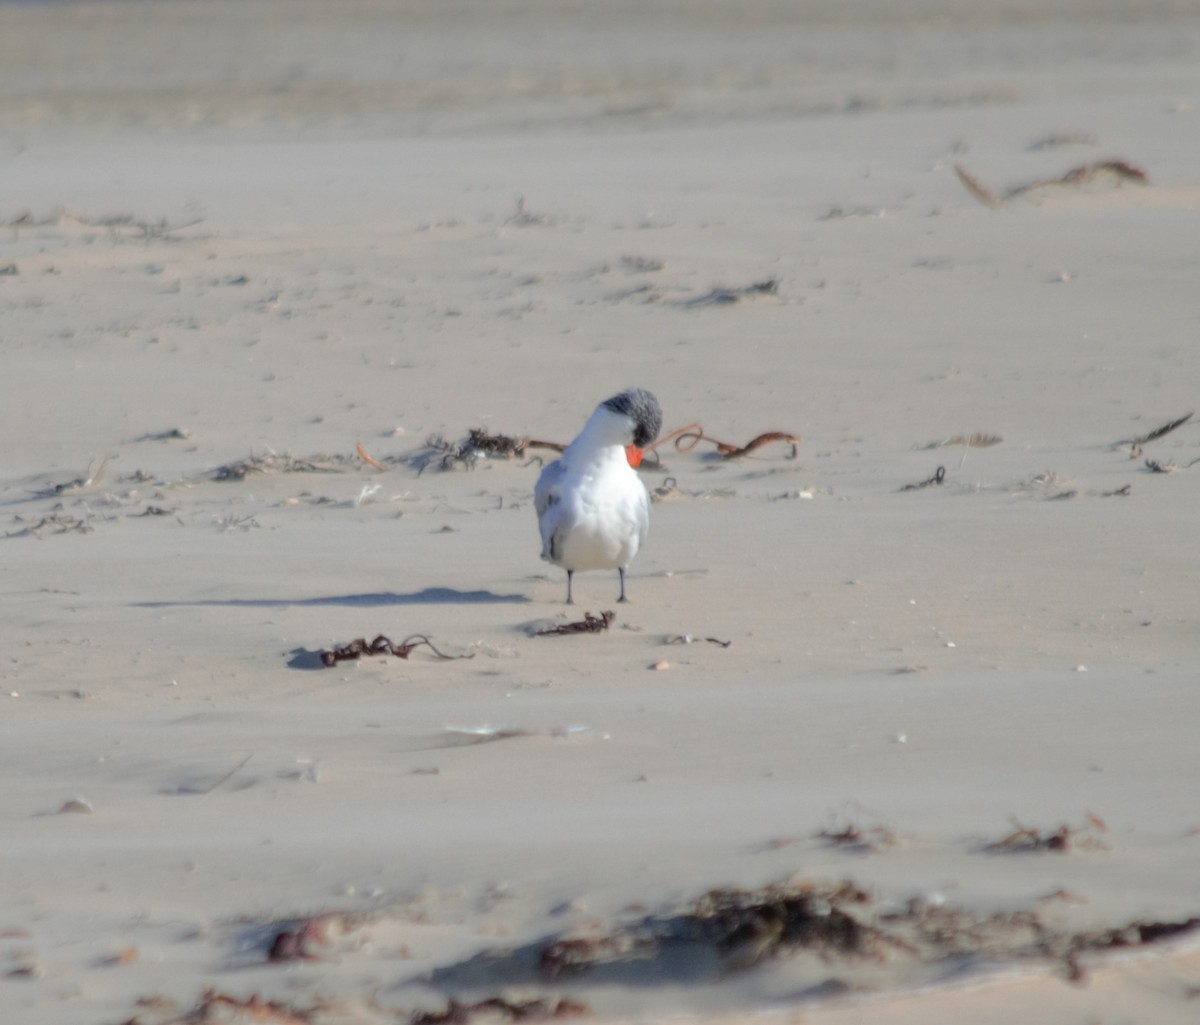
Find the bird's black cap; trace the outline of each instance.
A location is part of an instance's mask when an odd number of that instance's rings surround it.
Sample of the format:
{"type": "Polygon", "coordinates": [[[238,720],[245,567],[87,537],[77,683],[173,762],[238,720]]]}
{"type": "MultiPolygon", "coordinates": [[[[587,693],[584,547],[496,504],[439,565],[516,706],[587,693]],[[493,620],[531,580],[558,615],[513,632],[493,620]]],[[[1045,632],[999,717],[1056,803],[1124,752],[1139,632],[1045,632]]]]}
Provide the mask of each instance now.
{"type": "Polygon", "coordinates": [[[610,398],[601,404],[614,413],[630,416],[634,424],[633,443],[640,448],[645,447],[657,437],[661,430],[663,421],[661,408],[654,394],[644,389],[632,388],[610,398]]]}

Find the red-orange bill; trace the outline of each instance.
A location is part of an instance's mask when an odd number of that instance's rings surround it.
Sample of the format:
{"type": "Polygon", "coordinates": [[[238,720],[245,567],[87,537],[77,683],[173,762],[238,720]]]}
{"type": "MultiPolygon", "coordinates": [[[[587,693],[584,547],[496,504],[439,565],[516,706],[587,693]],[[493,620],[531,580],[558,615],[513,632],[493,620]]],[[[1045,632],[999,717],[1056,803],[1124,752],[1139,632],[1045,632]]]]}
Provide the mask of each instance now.
{"type": "Polygon", "coordinates": [[[643,450],[637,446],[631,444],[626,446],[626,451],[627,459],[631,467],[635,468],[639,467],[643,457],[643,450]]]}

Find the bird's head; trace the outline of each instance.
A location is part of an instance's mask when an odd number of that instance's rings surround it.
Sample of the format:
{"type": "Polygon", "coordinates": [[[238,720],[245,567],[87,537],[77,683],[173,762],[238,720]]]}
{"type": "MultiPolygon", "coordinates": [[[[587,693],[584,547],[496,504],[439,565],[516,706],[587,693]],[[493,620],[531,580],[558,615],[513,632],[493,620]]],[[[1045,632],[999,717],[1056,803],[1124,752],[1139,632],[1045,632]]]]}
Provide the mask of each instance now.
{"type": "Polygon", "coordinates": [[[627,457],[631,466],[638,467],[642,459],[644,450],[660,433],[663,421],[661,408],[654,394],[644,389],[632,387],[604,401],[601,408],[624,419],[628,430],[628,439],[625,444],[627,457]]]}

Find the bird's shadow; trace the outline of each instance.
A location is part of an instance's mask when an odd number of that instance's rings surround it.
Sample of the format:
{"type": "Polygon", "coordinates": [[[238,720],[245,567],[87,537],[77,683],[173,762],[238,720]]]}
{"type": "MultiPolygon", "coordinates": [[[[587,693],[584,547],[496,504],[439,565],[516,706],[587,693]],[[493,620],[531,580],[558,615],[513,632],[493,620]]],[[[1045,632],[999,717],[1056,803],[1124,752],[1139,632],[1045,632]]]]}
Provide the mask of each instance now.
{"type": "MultiPolygon", "coordinates": [[[[330,607],[371,608],[379,607],[438,604],[520,604],[532,601],[527,595],[517,593],[501,594],[488,590],[463,591],[445,587],[428,587],[411,593],[381,592],[341,595],[328,595],[305,598],[252,598],[202,599],[183,601],[145,601],[132,603],[133,607],[152,608],[219,606],[237,608],[330,607]]],[[[325,668],[320,651],[301,647],[291,650],[287,667],[294,669],[307,670],[325,668]]]]}
{"type": "Polygon", "coordinates": [[[464,591],[443,587],[429,587],[410,593],[381,592],[341,595],[329,595],[306,598],[283,598],[279,597],[146,601],[132,603],[135,607],[152,608],[215,606],[249,608],[326,606],[367,608],[401,605],[447,604],[476,604],[527,603],[532,600],[525,594],[501,594],[488,590],[464,591]]]}

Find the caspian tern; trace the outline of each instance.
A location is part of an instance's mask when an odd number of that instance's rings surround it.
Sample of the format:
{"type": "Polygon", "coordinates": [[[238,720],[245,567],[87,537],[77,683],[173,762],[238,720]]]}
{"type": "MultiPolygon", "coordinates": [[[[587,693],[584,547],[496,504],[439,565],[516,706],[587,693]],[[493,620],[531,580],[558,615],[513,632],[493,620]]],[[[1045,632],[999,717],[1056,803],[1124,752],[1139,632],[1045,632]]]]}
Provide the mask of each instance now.
{"type": "Polygon", "coordinates": [[[575,571],[617,569],[620,576],[620,602],[625,602],[625,571],[647,538],[651,500],[635,469],[641,461],[642,450],[656,438],[662,426],[662,412],[656,397],[648,391],[634,387],[602,402],[560,458],[543,468],[535,488],[535,502],[543,544],[542,558],[567,570],[567,604],[572,604],[572,582],[575,571]]]}

